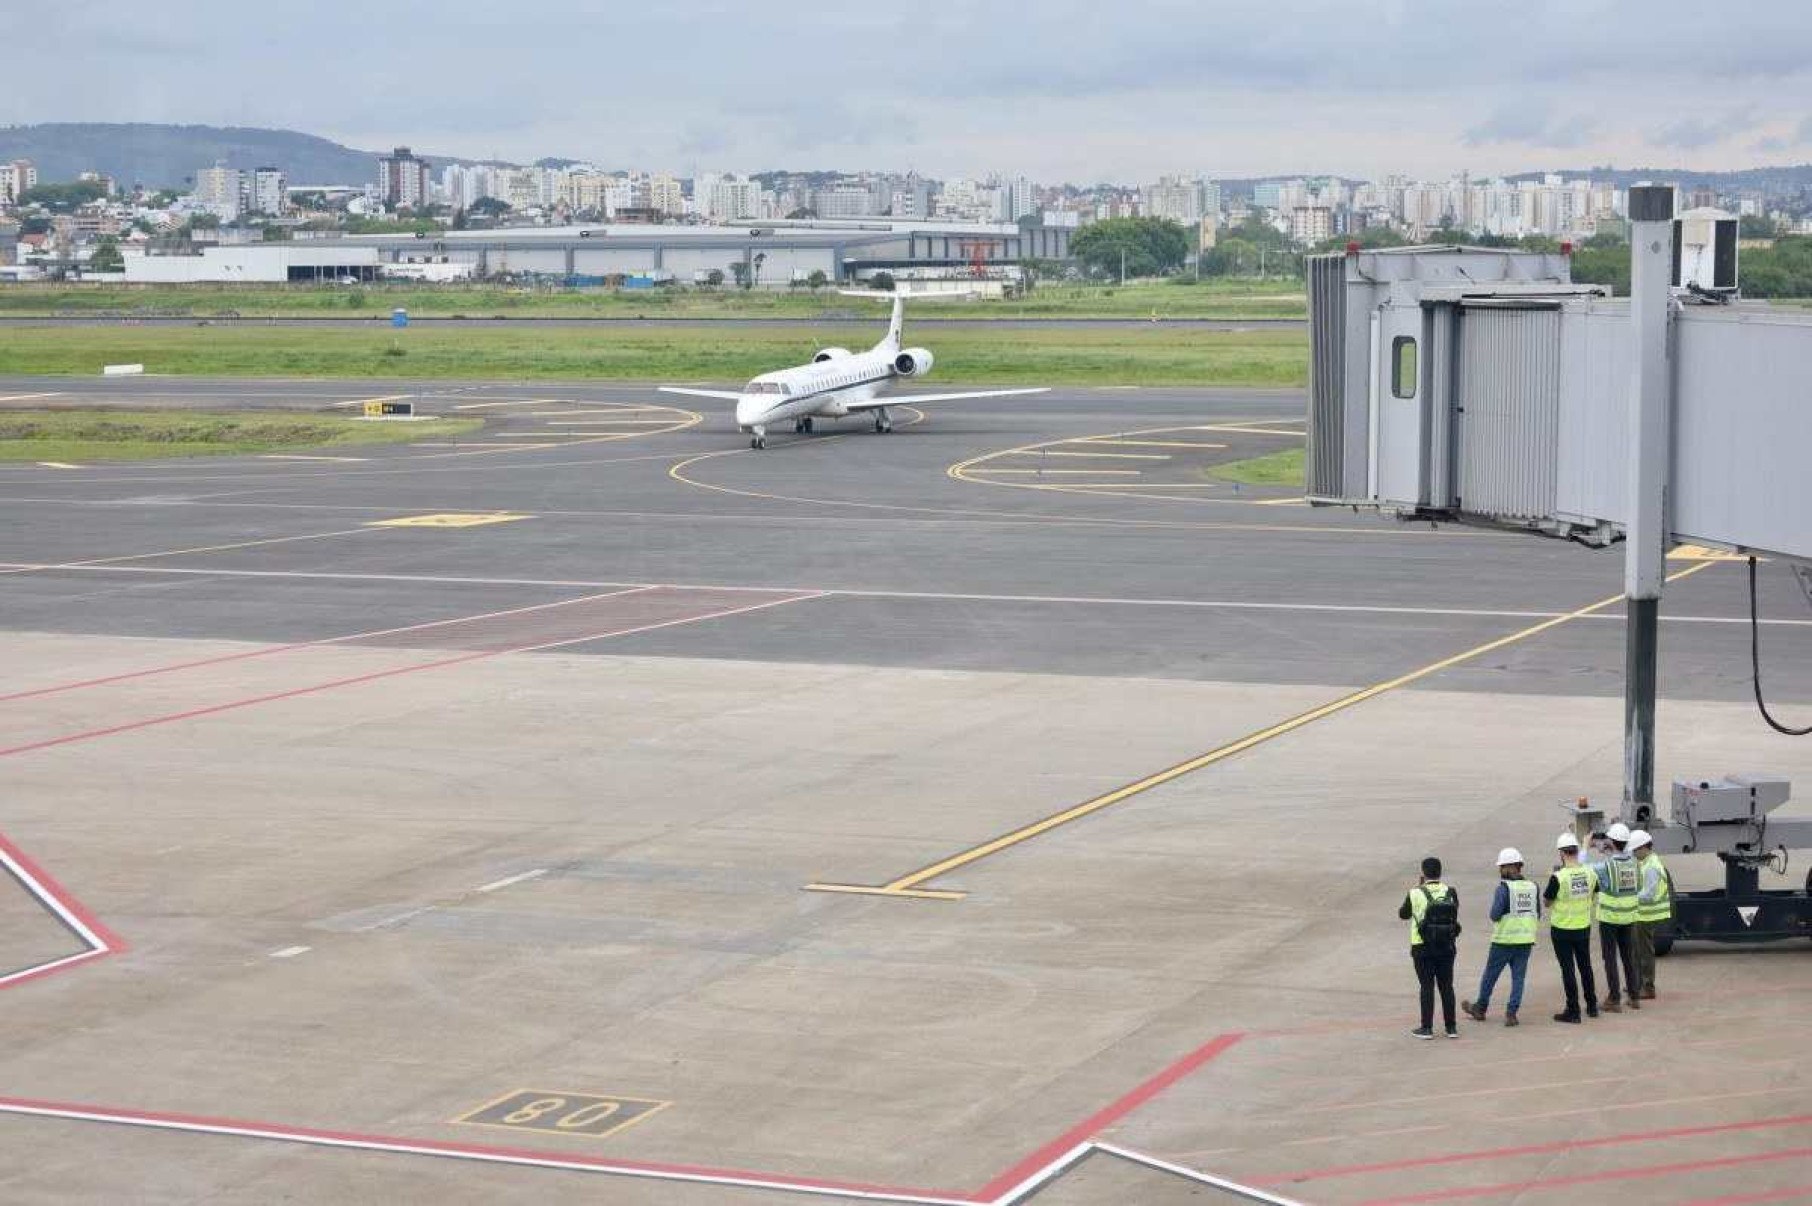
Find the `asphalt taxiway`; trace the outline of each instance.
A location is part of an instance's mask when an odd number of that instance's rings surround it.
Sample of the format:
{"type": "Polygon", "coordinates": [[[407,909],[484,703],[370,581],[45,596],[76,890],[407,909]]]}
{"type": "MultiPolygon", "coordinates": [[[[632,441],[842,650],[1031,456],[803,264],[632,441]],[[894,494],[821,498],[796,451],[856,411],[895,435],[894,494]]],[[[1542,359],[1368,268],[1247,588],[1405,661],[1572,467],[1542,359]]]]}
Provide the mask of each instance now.
{"type": "MultiPolygon", "coordinates": [[[[632,386],[141,380],[0,382],[1,406],[350,408],[386,396],[488,423],[460,440],[264,457],[0,468],[0,769],[8,807],[0,827],[0,1145],[32,1155],[0,1168],[10,1201],[537,1200],[598,1189],[612,1201],[1198,1201],[1241,1200],[1212,1177],[1299,1202],[1509,1200],[1593,1185],[1658,1201],[1786,1200],[1812,1183],[1812,1059],[1801,1054],[1812,951],[1681,949],[1652,1008],[1578,1030],[1547,1025],[1557,985],[1541,951],[1520,1031],[1470,1026],[1461,1044],[1407,1041],[1413,985],[1394,908],[1421,854],[1445,854],[1479,933],[1496,848],[1550,849],[1563,798],[1615,795],[1620,773],[1620,556],[1525,537],[1309,509],[1287,490],[1234,486],[1214,466],[1300,444],[1302,399],[1291,391],[1073,390],[902,413],[886,437],[854,422],[750,450],[718,408],[632,386]]],[[[1812,751],[1764,731],[1749,701],[1747,602],[1738,565],[1683,549],[1663,612],[1662,776],[1769,768],[1812,786],[1812,751]]],[[[1812,609],[1783,567],[1765,568],[1762,629],[1770,695],[1784,708],[1812,706],[1812,609]]],[[[1718,876],[1686,859],[1684,885],[1718,876]]]]}

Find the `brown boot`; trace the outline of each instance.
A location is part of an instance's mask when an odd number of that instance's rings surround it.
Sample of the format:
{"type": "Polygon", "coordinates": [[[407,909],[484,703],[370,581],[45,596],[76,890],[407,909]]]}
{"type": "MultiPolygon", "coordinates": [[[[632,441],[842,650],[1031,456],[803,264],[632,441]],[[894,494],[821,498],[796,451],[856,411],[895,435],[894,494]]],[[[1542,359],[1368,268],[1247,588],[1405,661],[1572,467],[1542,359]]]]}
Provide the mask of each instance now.
{"type": "Polygon", "coordinates": [[[1656,999],[1656,990],[1652,987],[1645,987],[1640,994],[1641,999],[1646,1000],[1651,1000],[1656,999]]]}
{"type": "Polygon", "coordinates": [[[1462,1002],[1461,1009],[1473,1021],[1482,1022],[1486,1020],[1486,1011],[1483,1007],[1477,1006],[1469,1000],[1462,1002]]]}
{"type": "Polygon", "coordinates": [[[1633,1010],[1638,1010],[1641,1008],[1639,995],[1633,992],[1628,995],[1628,1007],[1633,1010]]]}
{"type": "Polygon", "coordinates": [[[1515,1027],[1519,1025],[1517,1013],[1513,1011],[1507,1011],[1505,1016],[1504,1025],[1507,1027],[1515,1027]]]}
{"type": "Polygon", "coordinates": [[[1610,1013],[1620,1013],[1623,1011],[1622,1006],[1616,998],[1611,998],[1604,1003],[1602,1007],[1603,1012],[1610,1013]]]}

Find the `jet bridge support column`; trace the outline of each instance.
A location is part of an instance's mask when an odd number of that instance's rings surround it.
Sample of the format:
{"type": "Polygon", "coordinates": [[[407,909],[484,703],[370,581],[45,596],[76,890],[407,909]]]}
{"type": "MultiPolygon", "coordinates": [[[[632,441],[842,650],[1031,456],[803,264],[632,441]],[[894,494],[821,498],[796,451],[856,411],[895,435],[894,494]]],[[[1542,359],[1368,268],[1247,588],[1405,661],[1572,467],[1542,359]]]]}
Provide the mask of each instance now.
{"type": "Polygon", "coordinates": [[[1643,186],[1629,190],[1632,262],[1630,317],[1635,370],[1629,400],[1629,504],[1625,551],[1626,644],[1624,816],[1632,825],[1646,824],[1653,815],[1659,607],[1665,576],[1668,533],[1667,492],[1670,465],[1672,390],[1669,339],[1674,192],[1671,186],[1643,186]]]}

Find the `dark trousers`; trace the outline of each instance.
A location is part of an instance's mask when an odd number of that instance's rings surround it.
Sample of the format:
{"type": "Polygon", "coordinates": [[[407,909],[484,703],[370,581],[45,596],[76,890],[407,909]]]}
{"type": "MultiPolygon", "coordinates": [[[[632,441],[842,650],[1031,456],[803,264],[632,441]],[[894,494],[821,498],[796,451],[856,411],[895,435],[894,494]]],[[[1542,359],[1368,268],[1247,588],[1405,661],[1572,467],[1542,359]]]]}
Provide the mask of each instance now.
{"type": "Polygon", "coordinates": [[[1629,997],[1636,998],[1642,986],[1634,963],[1634,926],[1605,923],[1601,921],[1599,925],[1606,980],[1606,1001],[1617,1002],[1622,984],[1627,984],[1629,997]],[[1619,963],[1624,974],[1620,984],[1619,963]]]}
{"type": "Polygon", "coordinates": [[[1654,937],[1656,929],[1666,923],[1638,921],[1632,930],[1634,942],[1634,958],[1637,975],[1636,990],[1645,996],[1654,993],[1656,985],[1656,955],[1654,937]]]}
{"type": "Polygon", "coordinates": [[[1585,1005],[1594,1012],[1599,1007],[1595,978],[1590,955],[1590,926],[1578,929],[1549,928],[1555,954],[1560,967],[1565,997],[1565,1012],[1576,1016],[1580,1014],[1580,987],[1583,986],[1585,1005]]]}
{"type": "Polygon", "coordinates": [[[1438,986],[1445,1026],[1449,1031],[1456,1028],[1456,1004],[1453,975],[1456,951],[1451,947],[1436,952],[1424,944],[1411,947],[1411,951],[1419,985],[1419,993],[1421,1028],[1432,1029],[1435,992],[1438,986]]]}

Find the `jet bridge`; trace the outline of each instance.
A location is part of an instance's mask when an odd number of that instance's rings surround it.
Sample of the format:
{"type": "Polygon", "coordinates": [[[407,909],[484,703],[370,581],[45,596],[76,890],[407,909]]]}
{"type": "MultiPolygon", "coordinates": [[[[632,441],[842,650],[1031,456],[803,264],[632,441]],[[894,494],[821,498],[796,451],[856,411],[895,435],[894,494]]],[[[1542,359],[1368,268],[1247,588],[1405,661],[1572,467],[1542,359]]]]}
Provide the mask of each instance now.
{"type": "Polygon", "coordinates": [[[1804,575],[1812,554],[1812,318],[1737,300],[1732,256],[1709,288],[1700,283],[1689,222],[1674,219],[1672,188],[1632,188],[1632,290],[1628,299],[1571,280],[1569,256],[1466,247],[1417,247],[1317,256],[1309,260],[1311,375],[1305,476],[1310,503],[1370,508],[1401,517],[1482,524],[1602,546],[1624,543],[1627,626],[1625,762],[1621,819],[1655,833],[1657,850],[1717,853],[1727,866],[1723,892],[1678,894],[1672,938],[1755,939],[1812,935],[1812,874],[1804,892],[1761,892],[1755,872],[1765,866],[1784,871],[1789,847],[1812,847],[1812,822],[1762,819],[1787,798],[1788,784],[1764,775],[1676,783],[1669,818],[1654,806],[1654,721],[1658,617],[1668,548],[1686,542],[1796,563],[1804,575]],[[1705,803],[1713,798],[1743,801],[1745,824],[1708,820],[1705,803]]]}

